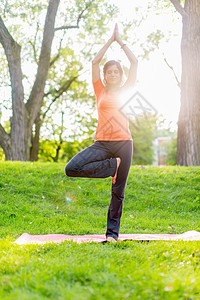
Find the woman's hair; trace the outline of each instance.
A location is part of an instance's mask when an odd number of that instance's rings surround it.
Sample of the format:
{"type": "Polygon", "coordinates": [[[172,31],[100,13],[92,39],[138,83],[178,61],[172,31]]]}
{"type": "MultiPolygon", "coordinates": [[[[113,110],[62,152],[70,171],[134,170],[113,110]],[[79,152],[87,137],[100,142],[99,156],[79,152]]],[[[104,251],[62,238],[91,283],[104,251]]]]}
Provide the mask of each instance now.
{"type": "Polygon", "coordinates": [[[109,67],[113,65],[117,65],[116,66],[118,69],[120,74],[121,80],[121,84],[123,80],[122,81],[123,77],[123,70],[120,63],[119,62],[114,60],[109,60],[111,61],[107,61],[104,66],[103,68],[104,82],[106,85],[105,78],[106,72],[109,67]]]}

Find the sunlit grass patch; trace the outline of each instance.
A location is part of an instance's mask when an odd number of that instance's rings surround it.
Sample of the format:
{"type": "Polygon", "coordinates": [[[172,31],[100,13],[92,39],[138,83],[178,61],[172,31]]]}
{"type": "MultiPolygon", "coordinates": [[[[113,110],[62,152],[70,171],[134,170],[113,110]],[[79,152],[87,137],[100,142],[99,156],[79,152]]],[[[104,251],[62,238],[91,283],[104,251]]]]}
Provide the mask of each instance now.
{"type": "MultiPolygon", "coordinates": [[[[106,230],[106,220],[111,192],[111,178],[101,179],[73,178],[66,177],[64,173],[64,164],[6,162],[0,164],[1,171],[0,180],[0,285],[0,299],[143,299],[200,299],[199,287],[200,283],[200,242],[153,241],[149,242],[126,241],[114,244],[103,244],[89,243],[79,244],[66,241],[60,244],[51,243],[42,245],[27,245],[19,246],[12,242],[24,232],[31,234],[42,234],[59,233],[75,235],[90,234],[104,234],[106,230]]],[[[200,167],[150,167],[142,168],[131,166],[126,188],[120,233],[181,233],[191,230],[200,230],[199,206],[200,176],[200,167]]]]}

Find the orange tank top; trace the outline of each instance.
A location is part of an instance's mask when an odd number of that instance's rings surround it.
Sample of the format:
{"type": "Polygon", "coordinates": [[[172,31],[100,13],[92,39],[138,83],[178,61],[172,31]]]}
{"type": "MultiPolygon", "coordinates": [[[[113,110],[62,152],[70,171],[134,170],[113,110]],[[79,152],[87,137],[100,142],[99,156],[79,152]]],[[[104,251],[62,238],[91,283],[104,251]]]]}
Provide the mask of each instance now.
{"type": "Polygon", "coordinates": [[[93,82],[94,92],[95,92],[97,108],[98,112],[98,123],[97,127],[94,141],[103,140],[112,141],[129,140],[133,140],[129,128],[129,121],[126,115],[122,111],[121,109],[123,105],[123,98],[122,100],[123,95],[120,91],[116,92],[110,92],[106,90],[100,78],[95,82],[93,82]]]}

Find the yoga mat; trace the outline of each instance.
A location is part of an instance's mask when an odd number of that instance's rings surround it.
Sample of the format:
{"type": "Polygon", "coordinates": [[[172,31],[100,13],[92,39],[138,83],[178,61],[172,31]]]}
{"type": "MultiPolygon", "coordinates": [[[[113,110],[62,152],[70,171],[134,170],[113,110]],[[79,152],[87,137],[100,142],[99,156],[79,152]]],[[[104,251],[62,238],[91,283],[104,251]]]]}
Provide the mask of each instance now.
{"type": "MultiPolygon", "coordinates": [[[[50,242],[59,243],[60,243],[66,240],[69,241],[73,241],[78,243],[89,242],[94,242],[99,243],[106,242],[106,236],[104,235],[82,235],[78,236],[59,234],[36,235],[31,235],[27,233],[23,233],[14,243],[21,245],[26,244],[41,244],[50,242]]],[[[194,231],[187,231],[187,232],[180,234],[120,234],[118,240],[119,241],[127,240],[148,241],[162,240],[169,241],[173,240],[176,241],[182,240],[183,241],[200,241],[200,232],[194,231]]]]}

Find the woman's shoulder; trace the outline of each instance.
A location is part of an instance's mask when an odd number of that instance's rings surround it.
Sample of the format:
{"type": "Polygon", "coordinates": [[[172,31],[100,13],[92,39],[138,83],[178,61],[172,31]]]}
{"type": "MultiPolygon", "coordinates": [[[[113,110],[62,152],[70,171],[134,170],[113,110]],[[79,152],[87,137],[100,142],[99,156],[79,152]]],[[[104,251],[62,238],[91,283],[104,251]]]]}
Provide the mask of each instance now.
{"type": "Polygon", "coordinates": [[[97,79],[99,80],[93,81],[92,82],[94,89],[95,87],[99,87],[103,89],[105,88],[105,87],[101,79],[102,78],[97,79]]]}
{"type": "Polygon", "coordinates": [[[100,84],[104,86],[102,82],[101,77],[99,77],[99,79],[95,81],[92,80],[93,85],[97,85],[100,84]]]}
{"type": "Polygon", "coordinates": [[[98,80],[94,82],[95,81],[92,81],[93,87],[96,95],[101,93],[105,88],[102,82],[101,78],[98,79],[98,80]]]}

